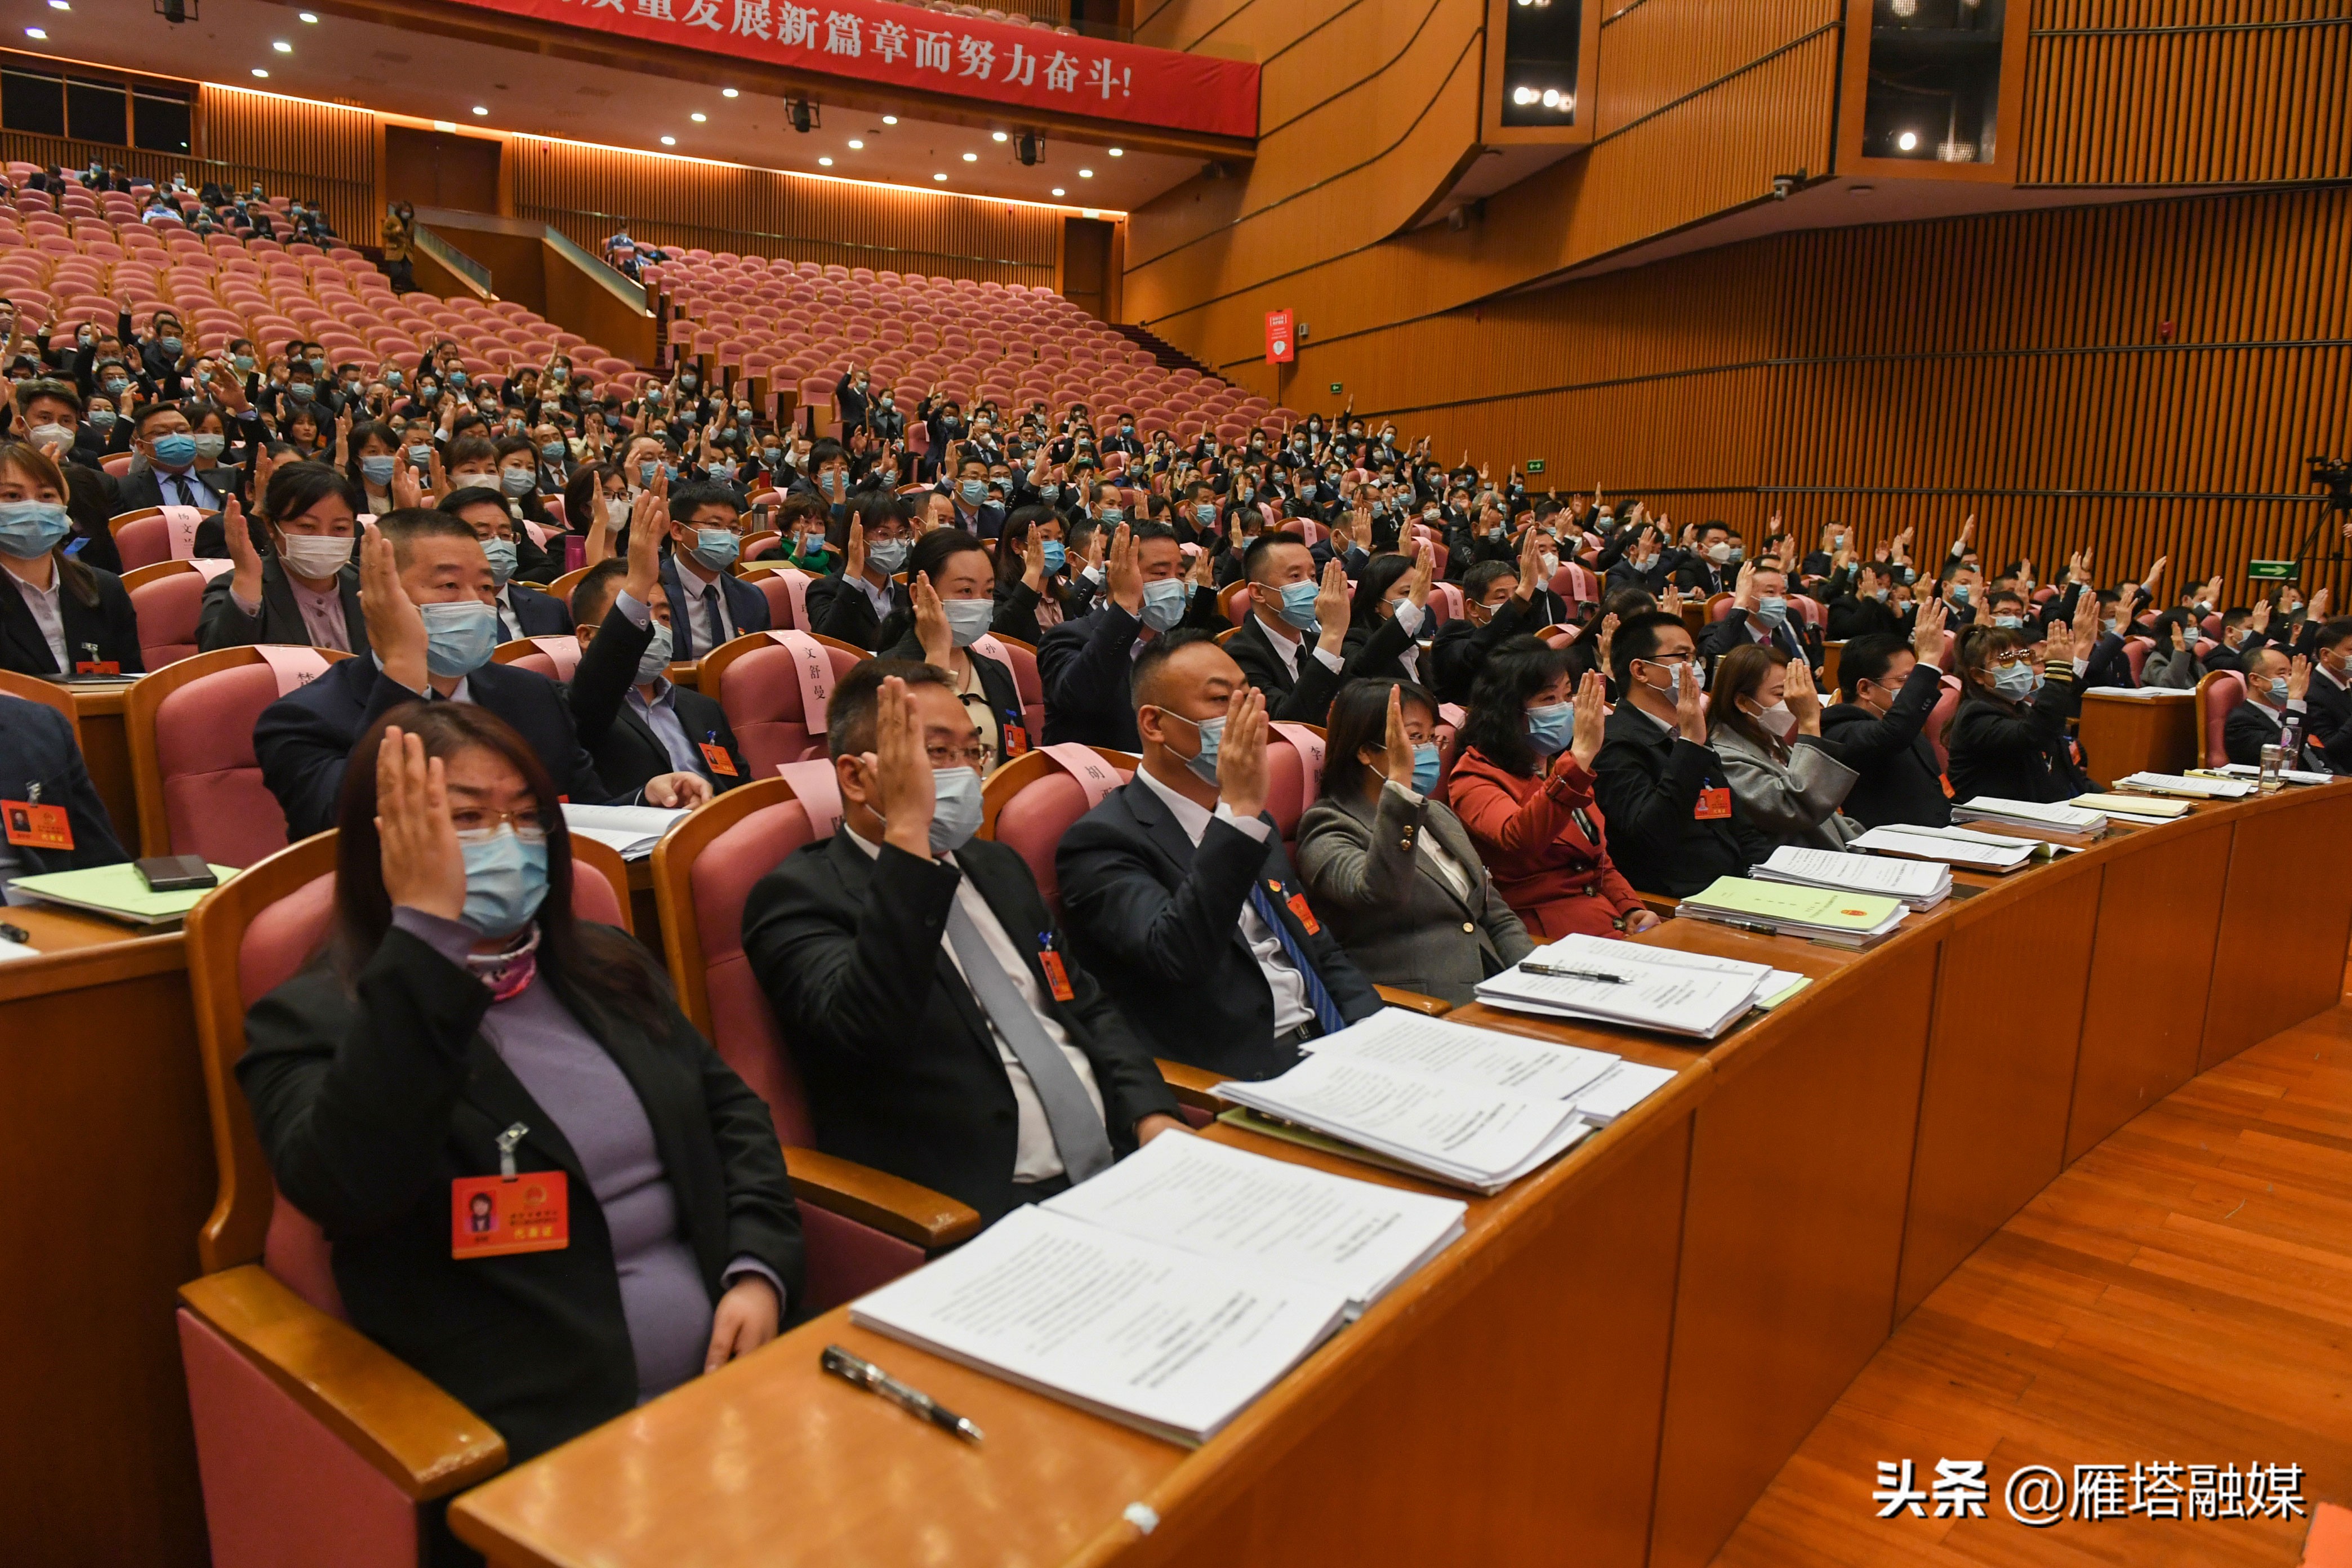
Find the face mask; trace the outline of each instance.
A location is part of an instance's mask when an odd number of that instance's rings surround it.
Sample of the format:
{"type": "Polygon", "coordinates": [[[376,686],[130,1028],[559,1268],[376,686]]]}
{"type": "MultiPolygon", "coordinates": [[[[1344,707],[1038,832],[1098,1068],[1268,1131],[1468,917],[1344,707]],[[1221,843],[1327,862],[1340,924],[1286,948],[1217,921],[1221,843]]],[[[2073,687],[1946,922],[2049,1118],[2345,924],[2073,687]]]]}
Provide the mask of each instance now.
{"type": "Polygon", "coordinates": [[[1555,552],[1547,551],[1540,553],[1538,559],[1539,568],[1547,584],[1554,574],[1558,573],[1559,566],[1559,557],[1555,552]]]}
{"type": "Polygon", "coordinates": [[[1204,528],[1213,527],[1216,521],[1216,508],[1212,504],[1198,504],[1194,509],[1194,515],[1199,525],[1204,528]]]}
{"type": "Polygon", "coordinates": [[[1227,721],[1225,715],[1221,714],[1210,720],[1195,722],[1199,737],[1199,749],[1194,756],[1185,759],[1185,763],[1195,774],[1213,785],[1217,784],[1217,762],[1222,736],[1227,721]]]}
{"type": "Polygon", "coordinates": [[[110,430],[115,423],[118,416],[111,409],[92,409],[88,416],[89,422],[101,431],[110,430]]]}
{"type": "Polygon", "coordinates": [[[952,643],[955,647],[967,647],[990,630],[995,607],[990,599],[957,599],[943,601],[943,609],[949,621],[952,643]]]}
{"type": "Polygon", "coordinates": [[[680,374],[677,380],[677,384],[682,391],[693,391],[698,384],[698,376],[691,374],[680,374]]]}
{"type": "Polygon", "coordinates": [[[118,399],[128,390],[129,383],[126,379],[118,376],[106,378],[102,384],[105,391],[110,397],[118,399]]]}
{"type": "Polygon", "coordinates": [[[876,542],[868,545],[866,553],[869,565],[887,574],[896,574],[903,568],[908,552],[908,542],[902,539],[888,539],[876,542]]]}
{"type": "Polygon", "coordinates": [[[671,659],[674,644],[672,630],[668,625],[655,621],[652,638],[638,662],[634,683],[640,686],[649,684],[663,675],[671,659]]]}
{"type": "Polygon", "coordinates": [[[404,384],[404,374],[396,369],[385,371],[383,379],[388,389],[398,390],[404,384]]]}
{"type": "Polygon", "coordinates": [[[979,506],[986,497],[986,486],[983,480],[967,479],[961,482],[959,489],[960,498],[969,506],[979,506]]]}
{"type": "Polygon", "coordinates": [[[1441,762],[1439,747],[1433,742],[1415,746],[1414,750],[1413,787],[1415,793],[1425,795],[1433,792],[1439,781],[1441,762]]]}
{"type": "Polygon", "coordinates": [[[555,367],[549,372],[548,380],[551,385],[560,387],[568,383],[569,372],[562,367],[555,367]]]}
{"type": "Polygon", "coordinates": [[[1058,500],[1061,487],[1057,484],[1049,483],[1040,487],[1039,493],[1042,499],[1050,505],[1058,500]]]}
{"type": "Polygon", "coordinates": [[[289,395],[297,402],[309,402],[312,397],[314,389],[312,384],[306,382],[290,383],[288,388],[289,395]]]}
{"type": "Polygon", "coordinates": [[[53,454],[70,447],[75,439],[75,431],[65,426],[52,423],[34,426],[30,432],[32,442],[53,454]]]}
{"type": "MultiPolygon", "coordinates": [[[[448,373],[446,378],[451,387],[463,389],[468,383],[468,374],[461,370],[453,370],[448,373]]],[[[314,362],[315,368],[324,367],[314,362]]]]}
{"type": "Polygon", "coordinates": [[[1795,717],[1783,701],[1749,716],[1769,733],[1777,738],[1784,738],[1795,725],[1795,717]]]}
{"type": "Polygon", "coordinates": [[[543,458],[551,463],[562,461],[568,452],[563,441],[558,440],[542,444],[540,449],[543,458]]]}
{"type": "Polygon", "coordinates": [[[179,468],[187,467],[194,461],[197,450],[194,437],[185,433],[173,433],[157,438],[153,444],[153,458],[156,462],[167,468],[179,468]]]}
{"type": "Polygon", "coordinates": [[[2269,697],[2273,706],[2284,707],[2289,699],[2289,682],[2284,675],[2271,678],[2268,687],[2269,697]]]}
{"type": "Polygon", "coordinates": [[[1875,601],[1884,602],[1889,597],[1889,590],[1883,587],[1864,591],[1864,596],[1875,601]]]}
{"type": "Polygon", "coordinates": [[[2028,663],[2021,663],[1998,668],[1994,674],[1994,687],[2000,694],[2012,700],[2021,700],[2032,695],[2038,683],[2037,674],[2028,663]]]}
{"type": "Polygon", "coordinates": [[[1280,590],[1281,603],[1278,614],[1281,619],[1302,632],[1314,633],[1320,629],[1315,608],[1320,584],[1311,578],[1286,584],[1280,590]]]}
{"type": "Polygon", "coordinates": [[[168,355],[175,357],[181,353],[184,346],[183,340],[175,335],[159,339],[159,347],[168,355]]]}
{"type": "Polygon", "coordinates": [[[929,830],[929,845],[934,854],[955,851],[971,838],[982,822],[983,796],[980,775],[970,767],[934,770],[935,805],[929,830]]]}
{"type": "Polygon", "coordinates": [[[193,437],[197,456],[208,461],[216,459],[226,448],[226,438],[224,435],[201,433],[193,437]]]}
{"type": "Polygon", "coordinates": [[[38,500],[0,501],[0,552],[19,560],[33,560],[48,553],[70,533],[72,525],[62,504],[38,500]]]}
{"type": "Polygon", "coordinates": [[[312,535],[287,535],[278,552],[287,568],[299,575],[315,580],[334,576],[352,558],[352,542],[349,538],[312,535]]]}
{"type": "Polygon", "coordinates": [[[1412,604],[1409,598],[1401,598],[1393,602],[1392,618],[1410,637],[1416,636],[1425,616],[1424,607],[1412,604]]]}
{"type": "Polygon", "coordinates": [[[724,481],[731,480],[737,473],[737,465],[731,461],[720,461],[710,464],[708,471],[714,479],[724,481]]]}
{"type": "Polygon", "coordinates": [[[1526,730],[1530,746],[1542,756],[1552,756],[1567,749],[1572,741],[1574,720],[1573,703],[1562,702],[1539,707],[1528,710],[1525,716],[1526,730]]]}
{"type": "Polygon", "coordinates": [[[1965,605],[1969,602],[1970,591],[1969,585],[1962,584],[1956,584],[1951,586],[1950,596],[1955,604],[1965,605]]]}
{"type": "Polygon", "coordinates": [[[249,374],[253,371],[256,362],[251,355],[239,354],[232,357],[232,363],[236,373],[240,375],[249,374]]]}
{"type": "Polygon", "coordinates": [[[840,470],[830,470],[819,476],[819,484],[827,494],[837,500],[843,493],[845,476],[840,470]]]}
{"type": "Polygon", "coordinates": [[[2116,618],[2106,618],[2102,623],[2104,634],[2109,636],[2121,636],[2122,623],[2116,618]]]}
{"type": "Polygon", "coordinates": [[[503,936],[520,929],[535,915],[547,891],[547,847],[544,842],[526,843],[507,825],[486,837],[459,844],[467,875],[467,891],[460,921],[486,936],[503,936]]]}
{"type": "Polygon", "coordinates": [[[1719,565],[1727,563],[1733,557],[1732,547],[1727,542],[1719,541],[1706,546],[1704,553],[1710,561],[1719,565]]]}
{"type": "Polygon", "coordinates": [[[500,470],[499,488],[509,498],[519,498],[530,493],[536,487],[536,474],[530,469],[510,468],[500,470]]]}
{"type": "Polygon", "coordinates": [[[653,481],[656,474],[662,467],[660,463],[647,461],[638,464],[639,484],[649,488],[653,481]]]}
{"type": "Polygon", "coordinates": [[[740,553],[740,542],[733,531],[723,528],[698,528],[697,531],[696,542],[689,552],[699,564],[714,571],[722,571],[735,563],[740,553]]]}
{"type": "Polygon", "coordinates": [[[1124,512],[1122,508],[1115,505],[1105,505],[1097,509],[1096,515],[1098,521],[1107,526],[1115,526],[1124,520],[1124,512]]]}
{"type": "Polygon", "coordinates": [[[1042,547],[1045,568],[1050,574],[1059,574],[1065,569],[1066,559],[1066,546],[1061,541],[1045,541],[1042,547]]]}
{"type": "Polygon", "coordinates": [[[1440,519],[1440,510],[1434,506],[1428,506],[1423,509],[1422,515],[1423,521],[1427,523],[1435,524],[1440,519]]]}
{"type": "Polygon", "coordinates": [[[1997,615],[1992,619],[1992,624],[1997,627],[2015,629],[2021,628],[2023,622],[2022,617],[2015,615],[1997,615]]]}
{"type": "Polygon", "coordinates": [[[1156,633],[1167,633],[1181,621],[1186,607],[1188,593],[1181,579],[1171,578],[1146,583],[1143,586],[1143,601],[1140,612],[1141,623],[1156,633]]]}
{"type": "Polygon", "coordinates": [[[1786,597],[1770,596],[1759,598],[1758,615],[1768,624],[1774,626],[1784,625],[1788,619],[1789,605],[1786,597]]]}
{"type": "Polygon", "coordinates": [[[427,633],[427,666],[429,674],[446,679],[462,677],[488,661],[497,641],[497,617],[491,607],[477,598],[459,601],[428,604],[418,607],[427,633]]]}
{"type": "Polygon", "coordinates": [[[510,540],[494,539],[483,542],[482,548],[491,569],[494,585],[503,588],[519,567],[518,546],[510,540]]]}

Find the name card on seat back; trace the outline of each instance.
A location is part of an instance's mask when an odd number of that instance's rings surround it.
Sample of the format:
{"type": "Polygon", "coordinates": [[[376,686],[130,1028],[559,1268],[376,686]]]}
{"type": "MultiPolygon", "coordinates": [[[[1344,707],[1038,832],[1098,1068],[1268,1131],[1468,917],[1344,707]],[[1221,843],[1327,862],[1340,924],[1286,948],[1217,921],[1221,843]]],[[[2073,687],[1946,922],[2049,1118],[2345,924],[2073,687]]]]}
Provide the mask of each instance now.
{"type": "Polygon", "coordinates": [[[831,758],[820,758],[778,764],[777,773],[784,779],[803,808],[815,838],[831,837],[845,814],[837,774],[831,758]]]}
{"type": "Polygon", "coordinates": [[[1080,784],[1087,796],[1087,809],[1090,811],[1121,783],[1118,774],[1110,763],[1087,746],[1078,742],[1062,742],[1042,747],[1042,752],[1052,762],[1080,784]]]}
{"type": "Polygon", "coordinates": [[[330,662],[320,650],[310,646],[273,645],[256,645],[255,650],[270,668],[277,681],[279,696],[283,697],[315,679],[328,670],[330,662]]]}
{"type": "Polygon", "coordinates": [[[835,679],[831,659],[824,647],[803,631],[770,629],[764,634],[791,653],[803,698],[804,727],[813,734],[825,733],[827,710],[835,679]]]}
{"type": "Polygon", "coordinates": [[[194,554],[194,537],[203,515],[197,508],[178,504],[168,504],[160,509],[165,524],[172,560],[192,560],[194,554]]]}

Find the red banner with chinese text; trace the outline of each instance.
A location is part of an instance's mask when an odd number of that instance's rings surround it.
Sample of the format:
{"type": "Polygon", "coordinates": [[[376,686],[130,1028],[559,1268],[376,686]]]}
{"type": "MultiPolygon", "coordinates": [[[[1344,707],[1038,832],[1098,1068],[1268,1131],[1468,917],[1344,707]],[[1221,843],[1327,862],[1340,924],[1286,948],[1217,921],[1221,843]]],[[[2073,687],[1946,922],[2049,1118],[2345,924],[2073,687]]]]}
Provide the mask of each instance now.
{"type": "Polygon", "coordinates": [[[1254,64],[1014,26],[877,0],[460,0],[480,9],[885,85],[953,94],[1015,108],[1032,107],[1191,132],[1248,138],[1256,135],[1260,68],[1254,64]]]}

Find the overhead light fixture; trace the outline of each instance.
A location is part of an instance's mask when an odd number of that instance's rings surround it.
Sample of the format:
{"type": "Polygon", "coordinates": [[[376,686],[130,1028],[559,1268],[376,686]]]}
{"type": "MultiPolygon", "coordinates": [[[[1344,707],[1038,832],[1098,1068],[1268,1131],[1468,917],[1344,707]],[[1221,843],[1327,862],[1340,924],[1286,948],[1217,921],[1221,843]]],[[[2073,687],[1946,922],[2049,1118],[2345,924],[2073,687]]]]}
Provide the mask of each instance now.
{"type": "Polygon", "coordinates": [[[1916,150],[1919,143],[1919,139],[1916,132],[1906,130],[1896,137],[1896,144],[1899,151],[1908,153],[1916,150]]]}
{"type": "Polygon", "coordinates": [[[477,116],[487,116],[488,112],[487,106],[478,105],[472,107],[471,112],[477,116]]]}
{"type": "Polygon", "coordinates": [[[995,142],[1003,143],[1009,141],[1008,133],[1003,131],[998,131],[992,133],[992,139],[995,142]]]}
{"type": "Polygon", "coordinates": [[[796,133],[807,133],[819,127],[820,119],[815,106],[806,99],[785,100],[789,121],[796,133]]]}
{"type": "Polygon", "coordinates": [[[894,115],[884,115],[881,121],[887,126],[895,126],[899,122],[898,117],[894,115]]]}
{"type": "Polygon", "coordinates": [[[316,14],[305,11],[298,14],[299,22],[310,25],[318,25],[319,17],[316,14]]]}
{"type": "Polygon", "coordinates": [[[722,89],[722,97],[731,100],[740,97],[739,89],[730,87],[722,89]]]}
{"type": "Polygon", "coordinates": [[[935,174],[934,178],[935,182],[943,182],[947,181],[949,176],[945,172],[935,174]]]}
{"type": "Polygon", "coordinates": [[[977,162],[979,156],[976,153],[968,152],[962,154],[962,160],[968,163],[977,162]]]}
{"type": "Polygon", "coordinates": [[[61,11],[70,11],[70,0],[48,0],[50,9],[61,11]]]}
{"type": "MultiPolygon", "coordinates": [[[[257,79],[268,79],[271,74],[268,69],[260,68],[254,68],[251,71],[251,75],[257,79]]],[[[42,37],[46,36],[34,29],[28,29],[28,33],[42,37]]]]}
{"type": "Polygon", "coordinates": [[[677,143],[677,139],[671,135],[664,135],[659,139],[661,144],[667,147],[674,147],[677,143]]]}
{"type": "MultiPolygon", "coordinates": [[[[45,29],[37,26],[26,26],[25,30],[26,37],[36,41],[46,41],[47,36],[45,29]]],[[[266,76],[268,72],[257,70],[254,73],[257,76],[266,76]]]]}
{"type": "Polygon", "coordinates": [[[829,156],[820,156],[817,161],[821,167],[830,167],[834,165],[834,159],[829,156]]]}
{"type": "Polygon", "coordinates": [[[1115,146],[1108,149],[1108,156],[1115,158],[1122,157],[1124,153],[1123,148],[1115,146]]]}
{"type": "Polygon", "coordinates": [[[1513,89],[1512,100],[1515,105],[1525,107],[1537,101],[1538,96],[1535,89],[1523,85],[1513,89]]]}
{"type": "Polygon", "coordinates": [[[1065,196],[1066,193],[1065,188],[1061,187],[1054,187],[1051,192],[1052,195],[1057,198],[1065,196]]]}
{"type": "Polygon", "coordinates": [[[845,143],[850,151],[859,151],[864,149],[865,144],[863,141],[858,139],[851,139],[845,143]]]}
{"type": "Polygon", "coordinates": [[[1081,168],[1077,173],[1082,179],[1091,179],[1094,175],[1094,171],[1087,168],[1081,168]]]}
{"type": "Polygon", "coordinates": [[[282,54],[290,54],[293,50],[290,42],[284,40],[273,40],[271,47],[275,52],[282,54]]]}
{"type": "Polygon", "coordinates": [[[707,122],[707,115],[700,111],[696,111],[690,114],[690,119],[693,122],[699,123],[707,122]]]}

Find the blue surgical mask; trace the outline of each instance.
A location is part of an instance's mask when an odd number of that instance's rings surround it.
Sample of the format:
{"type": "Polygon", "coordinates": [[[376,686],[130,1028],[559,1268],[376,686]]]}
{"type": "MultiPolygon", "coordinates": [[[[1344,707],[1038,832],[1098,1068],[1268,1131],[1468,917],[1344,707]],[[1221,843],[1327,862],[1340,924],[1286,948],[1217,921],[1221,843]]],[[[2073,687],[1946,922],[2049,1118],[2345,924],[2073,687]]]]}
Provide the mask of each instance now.
{"type": "Polygon", "coordinates": [[[713,571],[723,571],[733,564],[739,557],[740,545],[738,536],[730,530],[723,528],[698,528],[690,553],[698,563],[713,571]]]}
{"type": "Polygon", "coordinates": [[[288,392],[292,398],[299,402],[307,402],[312,398],[314,390],[313,384],[307,382],[290,382],[288,387],[288,392]]]}
{"type": "Polygon", "coordinates": [[[1039,493],[1042,499],[1049,504],[1057,501],[1060,492],[1060,486],[1055,483],[1048,483],[1039,487],[1039,493]]]}
{"type": "Polygon", "coordinates": [[[240,354],[232,356],[232,363],[236,373],[240,375],[249,374],[255,367],[255,359],[250,355],[240,354]]]}
{"type": "Polygon", "coordinates": [[[668,625],[656,620],[653,625],[653,637],[639,660],[635,674],[635,685],[647,685],[663,675],[671,660],[674,645],[673,634],[668,625]]]}
{"type": "Polygon", "coordinates": [[[1044,542],[1042,549],[1045,567],[1048,574],[1059,574],[1064,571],[1066,560],[1066,545],[1060,541],[1050,540],[1044,542]]]}
{"type": "Polygon", "coordinates": [[[2013,701],[2021,700],[2031,696],[2039,683],[2037,672],[2026,661],[1998,668],[1994,673],[1994,687],[1999,693],[2013,701]]]}
{"type": "Polygon", "coordinates": [[[413,464],[421,468],[429,468],[434,450],[429,442],[411,444],[405,451],[413,464]]]}
{"type": "Polygon", "coordinates": [[[766,467],[772,469],[778,468],[782,462],[783,454],[781,447],[763,447],[761,450],[761,460],[766,467]]]}
{"type": "Polygon", "coordinates": [[[1413,788],[1415,793],[1424,795],[1431,794],[1439,783],[1441,760],[1439,747],[1433,742],[1424,742],[1414,748],[1413,788]]]}
{"type": "Polygon", "coordinates": [[[1202,503],[1195,506],[1194,512],[1197,523],[1204,529],[1212,528],[1215,525],[1217,518],[1217,509],[1213,504],[1202,503]]]}
{"type": "Polygon", "coordinates": [[[558,440],[542,444],[540,449],[542,458],[551,463],[561,461],[567,456],[567,448],[564,442],[558,440]]]}
{"type": "Polygon", "coordinates": [[[1527,734],[1531,747],[1541,755],[1550,756],[1567,749],[1572,741],[1574,725],[1574,705],[1569,701],[1538,707],[1526,711],[1525,720],[1527,734]]]}
{"type": "Polygon", "coordinates": [[[2289,682],[2285,676],[2275,676],[2269,680],[2268,690],[2272,702],[2277,706],[2284,707],[2289,700],[2289,682]]]}
{"type": "Polygon", "coordinates": [[[959,496],[968,506],[978,506],[984,500],[987,493],[985,481],[977,479],[965,479],[959,484],[959,496]]]}
{"type": "Polygon", "coordinates": [[[962,847],[978,831],[983,817],[983,792],[979,773],[968,766],[934,770],[935,805],[929,830],[929,846],[935,854],[951,852],[962,847]]]}
{"type": "Polygon", "coordinates": [[[1199,748],[1195,755],[1185,760],[1186,764],[1195,774],[1213,785],[1217,784],[1217,763],[1222,736],[1227,721],[1226,715],[1221,714],[1212,719],[1195,723],[1199,737],[1199,748]]]}
{"type": "Polygon", "coordinates": [[[504,936],[520,929],[535,915],[545,897],[548,884],[548,858],[546,842],[525,842],[507,825],[482,837],[461,837],[460,847],[467,886],[460,921],[486,937],[504,936]]]}
{"type": "Polygon", "coordinates": [[[1143,599],[1139,617],[1145,626],[1157,633],[1166,633],[1177,626],[1184,615],[1189,595],[1185,584],[1181,579],[1172,578],[1148,582],[1143,584],[1143,599]]]}
{"type": "Polygon", "coordinates": [[[169,434],[156,438],[153,444],[153,461],[166,468],[180,468],[191,465],[198,453],[193,434],[182,432],[169,434]]]}
{"type": "Polygon", "coordinates": [[[500,470],[499,486],[503,493],[509,498],[520,498],[533,492],[537,483],[535,470],[528,468],[507,468],[500,470]]]}
{"type": "Polygon", "coordinates": [[[226,443],[225,435],[199,432],[193,437],[198,457],[207,461],[216,460],[226,447],[226,443]]]}
{"type": "Polygon", "coordinates": [[[387,389],[397,391],[404,384],[404,374],[396,368],[384,372],[383,378],[387,389]]]}
{"type": "Polygon", "coordinates": [[[128,389],[130,384],[127,379],[120,376],[112,376],[103,379],[102,389],[111,397],[119,399],[128,389]]]}
{"type": "Polygon", "coordinates": [[[1766,622],[1775,626],[1784,625],[1788,619],[1789,603],[1785,597],[1769,596],[1759,598],[1758,615],[1766,622]]]}
{"type": "Polygon", "coordinates": [[[519,568],[518,548],[513,541],[495,538],[483,542],[482,548],[491,569],[494,584],[503,588],[519,568]]]}
{"type": "Polygon", "coordinates": [[[1114,527],[1124,520],[1123,509],[1115,505],[1105,505],[1097,510],[1096,516],[1098,522],[1107,527],[1114,527]]]}
{"type": "Polygon", "coordinates": [[[489,660],[497,640],[497,616],[490,605],[478,599],[426,604],[419,607],[427,636],[427,666],[429,674],[446,679],[464,676],[489,660]]]}
{"type": "Polygon", "coordinates": [[[994,605],[991,599],[952,599],[943,601],[942,606],[949,622],[953,647],[967,647],[988,632],[994,617],[994,605]]]}
{"type": "Polygon", "coordinates": [[[1957,583],[1951,585],[1949,595],[1954,603],[1961,605],[1969,604],[1971,590],[1968,584],[1957,583]]]}
{"type": "Polygon", "coordinates": [[[0,502],[0,552],[18,560],[33,560],[48,553],[71,533],[71,523],[64,506],[55,502],[29,500],[0,502]]]}
{"type": "Polygon", "coordinates": [[[168,355],[176,357],[183,352],[184,341],[179,336],[170,336],[159,339],[159,347],[168,355]]]}
{"type": "Polygon", "coordinates": [[[640,486],[651,487],[656,474],[664,467],[660,463],[650,461],[641,461],[638,466],[640,486]]]}
{"type": "Polygon", "coordinates": [[[869,564],[887,574],[893,574],[904,568],[909,547],[905,539],[887,539],[872,542],[867,546],[866,554],[869,564]]]}
{"type": "Polygon", "coordinates": [[[1316,614],[1316,602],[1321,587],[1317,580],[1310,578],[1286,584],[1281,590],[1280,616],[1283,620],[1305,633],[1314,633],[1319,631],[1319,622],[1316,614]]]}
{"type": "Polygon", "coordinates": [[[462,388],[467,384],[469,377],[467,373],[462,370],[453,370],[447,373],[447,381],[452,387],[462,388]]]}
{"type": "Polygon", "coordinates": [[[730,460],[719,460],[708,465],[708,472],[712,479],[722,481],[731,480],[735,477],[738,466],[730,460]]]}
{"type": "Polygon", "coordinates": [[[2021,616],[2014,615],[1998,615],[1992,617],[1992,624],[1997,627],[2018,629],[2023,626],[2023,620],[2021,616]]]}

